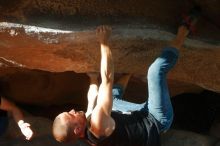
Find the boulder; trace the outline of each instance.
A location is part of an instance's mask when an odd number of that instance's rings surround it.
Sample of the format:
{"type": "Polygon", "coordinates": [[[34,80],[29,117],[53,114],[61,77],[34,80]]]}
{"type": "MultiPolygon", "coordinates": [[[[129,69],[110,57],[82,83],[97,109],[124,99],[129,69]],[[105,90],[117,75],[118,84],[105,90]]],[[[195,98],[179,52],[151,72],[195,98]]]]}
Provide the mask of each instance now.
{"type": "Polygon", "coordinates": [[[181,21],[181,15],[188,12],[195,4],[202,9],[202,15],[197,26],[197,31],[194,35],[190,35],[186,41],[178,63],[174,70],[170,74],[168,78],[176,81],[190,84],[217,92],[220,92],[219,63],[220,34],[219,7],[219,1],[210,1],[206,0],[190,2],[188,1],[181,1],[170,0],[166,2],[160,0],[155,2],[142,0],[133,1],[131,0],[126,1],[126,5],[121,1],[114,2],[110,1],[99,1],[95,0],[89,1],[81,0],[73,1],[69,0],[64,2],[61,0],[54,1],[50,0],[46,2],[41,0],[19,0],[19,2],[14,0],[10,1],[4,1],[0,2],[1,21],[0,26],[0,52],[1,56],[0,61],[2,67],[15,67],[29,69],[35,69],[52,72],[56,72],[73,71],[79,73],[94,71],[98,72],[100,60],[99,46],[96,39],[94,30],[98,25],[105,24],[112,26],[113,30],[113,34],[111,40],[111,46],[115,61],[115,73],[124,73],[131,72],[138,75],[145,75],[149,66],[155,58],[160,52],[163,47],[168,46],[169,43],[175,36],[177,28],[181,21]]]}
{"type": "Polygon", "coordinates": [[[162,146],[195,146],[215,146],[215,144],[218,140],[218,139],[213,137],[207,136],[192,132],[188,131],[177,130],[171,129],[173,130],[170,130],[166,133],[162,135],[162,146]]]}

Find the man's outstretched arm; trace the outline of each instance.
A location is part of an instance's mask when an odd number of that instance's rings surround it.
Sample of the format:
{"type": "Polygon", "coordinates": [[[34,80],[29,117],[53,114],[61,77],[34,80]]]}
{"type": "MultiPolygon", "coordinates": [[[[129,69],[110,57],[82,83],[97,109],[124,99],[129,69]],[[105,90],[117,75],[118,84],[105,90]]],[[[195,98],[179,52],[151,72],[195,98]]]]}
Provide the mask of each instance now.
{"type": "Polygon", "coordinates": [[[28,140],[30,140],[32,138],[33,134],[33,132],[30,127],[31,125],[28,123],[24,122],[24,117],[22,111],[12,102],[2,97],[1,96],[1,100],[0,109],[4,110],[8,112],[12,113],[12,115],[15,121],[18,125],[22,133],[26,138],[28,140]]]}
{"type": "Polygon", "coordinates": [[[105,111],[104,112],[109,115],[111,113],[112,107],[112,89],[114,77],[114,67],[112,54],[109,46],[109,42],[108,42],[111,32],[111,28],[107,26],[102,26],[97,29],[97,35],[100,42],[101,48],[101,64],[100,68],[101,78],[101,83],[98,95],[97,104],[101,105],[103,106],[105,111]]]}
{"type": "Polygon", "coordinates": [[[114,67],[112,54],[110,48],[108,44],[108,40],[110,36],[111,32],[111,28],[107,26],[102,26],[97,28],[97,36],[101,46],[101,65],[100,69],[101,77],[101,86],[100,84],[98,95],[96,107],[94,108],[91,119],[91,130],[96,137],[105,136],[109,136],[113,131],[115,127],[115,123],[113,119],[111,118],[112,104],[113,100],[112,99],[112,89],[114,77],[114,67]]]}

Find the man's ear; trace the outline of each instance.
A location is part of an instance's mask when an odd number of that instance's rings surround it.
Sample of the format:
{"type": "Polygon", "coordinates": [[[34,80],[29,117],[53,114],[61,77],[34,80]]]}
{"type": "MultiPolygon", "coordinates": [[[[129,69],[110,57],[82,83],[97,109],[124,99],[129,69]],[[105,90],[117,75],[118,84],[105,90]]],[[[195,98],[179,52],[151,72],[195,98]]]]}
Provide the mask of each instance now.
{"type": "Polygon", "coordinates": [[[74,130],[74,134],[77,135],[79,135],[81,132],[81,128],[80,127],[76,127],[74,130]]]}

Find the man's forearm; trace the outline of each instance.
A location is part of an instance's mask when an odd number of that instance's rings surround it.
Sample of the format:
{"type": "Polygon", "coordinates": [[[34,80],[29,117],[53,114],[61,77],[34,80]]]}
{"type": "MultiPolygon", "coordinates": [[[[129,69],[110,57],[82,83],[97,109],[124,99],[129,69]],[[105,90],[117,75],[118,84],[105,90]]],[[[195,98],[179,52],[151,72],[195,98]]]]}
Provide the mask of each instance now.
{"type": "Polygon", "coordinates": [[[113,82],[114,74],[114,67],[112,54],[110,49],[108,45],[106,44],[101,44],[101,72],[102,82],[113,82]]]}
{"type": "Polygon", "coordinates": [[[24,117],[22,111],[12,102],[2,97],[1,98],[1,102],[0,109],[7,111],[12,114],[13,117],[15,121],[18,125],[22,133],[26,138],[28,140],[30,140],[33,134],[33,132],[30,128],[30,124],[25,122],[24,121],[24,117]]]}
{"type": "Polygon", "coordinates": [[[97,96],[98,92],[98,88],[96,84],[91,84],[89,88],[88,95],[87,94],[88,103],[87,107],[86,116],[87,117],[91,114],[93,110],[96,105],[97,96]]]}
{"type": "Polygon", "coordinates": [[[12,113],[12,115],[14,119],[16,122],[17,123],[21,120],[23,120],[23,115],[20,109],[12,102],[3,97],[1,97],[1,104],[0,109],[7,111],[11,113],[12,113]]]}
{"type": "Polygon", "coordinates": [[[87,106],[86,117],[87,117],[91,114],[93,110],[96,105],[96,103],[98,92],[98,79],[99,73],[87,73],[88,77],[89,77],[90,83],[89,89],[87,95],[88,104],[87,106]]]}
{"type": "Polygon", "coordinates": [[[110,114],[111,113],[112,105],[112,88],[114,77],[114,68],[112,54],[110,49],[108,45],[106,44],[101,44],[101,77],[102,81],[100,86],[99,93],[97,101],[97,104],[102,105],[103,109],[104,109],[106,114],[110,114]]]}

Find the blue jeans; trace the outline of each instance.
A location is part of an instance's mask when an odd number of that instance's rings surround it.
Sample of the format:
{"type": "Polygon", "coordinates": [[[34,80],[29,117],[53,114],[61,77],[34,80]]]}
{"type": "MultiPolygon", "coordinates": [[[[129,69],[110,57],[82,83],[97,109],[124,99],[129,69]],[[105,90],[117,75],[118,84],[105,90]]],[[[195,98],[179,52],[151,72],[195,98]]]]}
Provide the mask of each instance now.
{"type": "Polygon", "coordinates": [[[169,129],[172,123],[173,119],[173,110],[171,102],[168,88],[166,80],[166,76],[169,70],[173,68],[174,64],[175,65],[178,58],[178,53],[177,49],[170,47],[166,47],[168,48],[164,48],[161,54],[151,65],[148,70],[148,76],[147,74],[148,84],[148,100],[142,104],[138,104],[126,101],[122,99],[122,95],[123,91],[121,86],[119,85],[114,85],[113,88],[113,106],[112,110],[124,112],[137,111],[146,111],[150,113],[154,116],[154,117],[158,123],[156,124],[158,125],[161,132],[169,129]]]}

